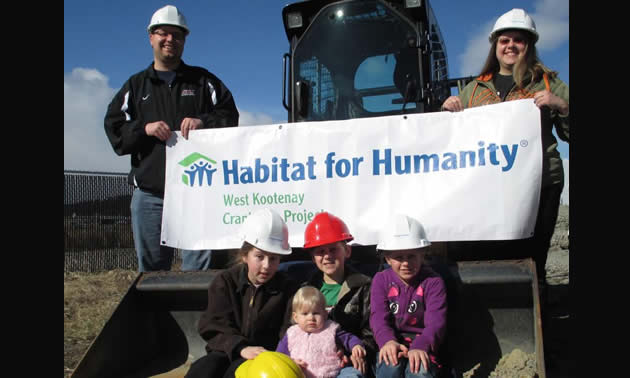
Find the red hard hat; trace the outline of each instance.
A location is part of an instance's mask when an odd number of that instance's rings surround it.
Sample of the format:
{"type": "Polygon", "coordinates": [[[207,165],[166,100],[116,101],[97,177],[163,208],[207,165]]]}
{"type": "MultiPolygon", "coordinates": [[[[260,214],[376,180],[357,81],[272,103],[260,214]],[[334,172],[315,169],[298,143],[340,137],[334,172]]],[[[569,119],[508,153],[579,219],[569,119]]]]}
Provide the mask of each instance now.
{"type": "Polygon", "coordinates": [[[339,218],[327,212],[320,212],[313,219],[306,227],[304,237],[304,248],[310,248],[332,243],[339,241],[349,241],[353,240],[353,236],[350,233],[345,223],[339,218]]]}

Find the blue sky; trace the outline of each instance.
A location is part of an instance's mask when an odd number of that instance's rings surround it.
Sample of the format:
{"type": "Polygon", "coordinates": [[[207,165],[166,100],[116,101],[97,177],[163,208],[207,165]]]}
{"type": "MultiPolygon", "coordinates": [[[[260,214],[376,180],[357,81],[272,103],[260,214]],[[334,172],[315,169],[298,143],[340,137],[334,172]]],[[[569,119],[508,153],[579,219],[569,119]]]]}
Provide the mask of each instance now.
{"type": "MultiPolygon", "coordinates": [[[[146,28],[154,11],[167,4],[176,5],[186,17],[191,33],[187,38],[183,57],[188,64],[203,66],[221,78],[232,92],[241,115],[240,126],[286,122],[287,114],[282,105],[282,55],[289,51],[280,11],[290,0],[240,0],[218,1],[180,0],[141,1],[101,0],[88,1],[64,0],[64,169],[123,172],[129,171],[129,156],[117,157],[106,139],[103,127],[103,117],[109,101],[130,75],[146,68],[153,61],[146,28]]],[[[539,56],[547,66],[559,72],[559,77],[569,85],[569,0],[538,0],[534,1],[500,0],[444,0],[431,2],[447,45],[450,77],[457,77],[477,74],[488,51],[487,36],[498,16],[516,7],[524,8],[533,17],[541,36],[537,45],[539,56]]],[[[568,173],[569,147],[561,141],[559,148],[568,173]]]]}

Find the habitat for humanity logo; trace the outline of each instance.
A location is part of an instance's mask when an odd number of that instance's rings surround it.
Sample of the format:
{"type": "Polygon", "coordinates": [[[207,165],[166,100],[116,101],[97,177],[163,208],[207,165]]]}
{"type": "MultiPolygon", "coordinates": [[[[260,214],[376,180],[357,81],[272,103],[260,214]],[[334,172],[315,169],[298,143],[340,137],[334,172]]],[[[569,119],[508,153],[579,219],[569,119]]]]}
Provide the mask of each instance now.
{"type": "Polygon", "coordinates": [[[188,168],[191,170],[184,170],[185,174],[182,174],[182,181],[185,185],[193,187],[196,182],[199,186],[203,186],[205,176],[206,186],[211,186],[213,173],[217,170],[211,166],[217,162],[199,153],[196,152],[191,154],[177,164],[188,168]]]}

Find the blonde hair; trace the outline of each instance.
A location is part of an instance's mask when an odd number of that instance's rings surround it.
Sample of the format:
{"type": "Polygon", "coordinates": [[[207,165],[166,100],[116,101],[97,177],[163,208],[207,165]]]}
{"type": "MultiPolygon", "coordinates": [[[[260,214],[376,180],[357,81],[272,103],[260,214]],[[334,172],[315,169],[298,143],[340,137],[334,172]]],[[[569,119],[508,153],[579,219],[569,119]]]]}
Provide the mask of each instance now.
{"type": "Polygon", "coordinates": [[[324,296],[321,291],[316,288],[312,286],[304,286],[299,289],[295,294],[292,301],[292,311],[297,312],[303,306],[313,307],[318,306],[325,308],[326,304],[326,300],[324,296]]]}
{"type": "MultiPolygon", "coordinates": [[[[550,79],[556,76],[557,72],[551,70],[545,66],[539,58],[532,33],[520,30],[526,41],[525,53],[523,59],[515,63],[512,73],[517,88],[522,89],[531,83],[540,81],[544,73],[548,73],[550,79]],[[525,81],[529,78],[528,82],[525,81]]],[[[508,29],[496,34],[493,40],[485,62],[479,76],[482,76],[490,74],[494,75],[499,72],[500,68],[499,62],[496,56],[496,49],[498,38],[503,32],[515,29],[508,29]]]]}

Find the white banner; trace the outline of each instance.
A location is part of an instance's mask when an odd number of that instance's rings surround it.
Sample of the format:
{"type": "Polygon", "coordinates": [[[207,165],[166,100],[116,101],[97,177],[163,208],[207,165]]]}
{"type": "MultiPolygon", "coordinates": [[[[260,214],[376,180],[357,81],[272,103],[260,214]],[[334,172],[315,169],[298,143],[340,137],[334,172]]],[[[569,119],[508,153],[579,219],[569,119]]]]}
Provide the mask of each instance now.
{"type": "Polygon", "coordinates": [[[402,213],[416,218],[424,225],[429,240],[436,241],[493,240],[526,238],[533,234],[539,198],[542,157],[539,110],[530,99],[474,108],[455,113],[447,112],[401,115],[340,121],[310,122],[201,130],[191,132],[187,141],[177,131],[169,141],[166,154],[166,179],[162,231],[162,244],[183,249],[219,249],[240,247],[239,228],[247,216],[258,208],[272,208],[284,217],[289,229],[291,246],[302,247],[304,228],[317,212],[328,211],[344,220],[358,244],[376,244],[379,230],[391,214],[402,213]]]}

